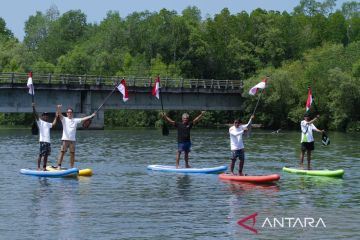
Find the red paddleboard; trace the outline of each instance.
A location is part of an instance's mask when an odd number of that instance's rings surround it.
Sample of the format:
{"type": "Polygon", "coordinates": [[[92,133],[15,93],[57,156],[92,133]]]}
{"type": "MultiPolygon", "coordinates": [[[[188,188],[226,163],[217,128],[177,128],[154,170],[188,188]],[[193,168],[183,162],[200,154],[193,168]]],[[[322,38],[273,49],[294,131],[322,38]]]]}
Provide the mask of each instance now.
{"type": "Polygon", "coordinates": [[[263,183],[277,181],[280,179],[280,175],[276,174],[269,175],[253,176],[242,176],[226,174],[220,174],[219,177],[222,181],[223,180],[237,181],[246,182],[263,183]]]}

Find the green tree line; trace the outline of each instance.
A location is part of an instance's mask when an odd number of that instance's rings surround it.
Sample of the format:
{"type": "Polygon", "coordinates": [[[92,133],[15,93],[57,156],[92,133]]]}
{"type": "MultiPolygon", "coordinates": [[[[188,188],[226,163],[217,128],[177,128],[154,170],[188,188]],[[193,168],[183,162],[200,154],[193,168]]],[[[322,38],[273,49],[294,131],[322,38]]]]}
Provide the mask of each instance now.
{"type": "MultiPolygon", "coordinates": [[[[265,91],[258,108],[256,121],[269,128],[292,128],[297,126],[304,112],[308,86],[312,87],[315,99],[321,118],[321,125],[328,129],[359,131],[360,127],[360,80],[360,3],[356,1],[344,2],[340,9],[336,9],[336,0],[301,0],[292,12],[267,11],[259,8],[249,13],[244,11],[233,14],[226,8],[213,16],[201,17],[201,11],[195,6],[188,7],[180,13],[165,9],[155,12],[146,11],[133,13],[127,16],[122,16],[116,11],[109,11],[101,23],[88,23],[85,13],[80,10],[73,10],[60,14],[55,5],[45,12],[37,12],[25,21],[25,38],[20,42],[6,26],[6,22],[0,17],[0,72],[15,72],[56,73],[131,76],[154,76],[158,75],[172,77],[220,79],[243,79],[245,84],[243,96],[243,111],[231,113],[225,112],[210,112],[205,116],[213,125],[231,122],[234,117],[241,116],[244,121],[250,116],[258,98],[248,96],[247,90],[261,80],[264,76],[269,76],[268,87],[265,91]]],[[[109,126],[155,126],[159,120],[158,111],[132,111],[130,115],[120,111],[107,111],[106,122],[109,126]]],[[[12,118],[12,114],[1,114],[0,125],[12,118]]],[[[179,117],[180,113],[173,111],[173,117],[179,117]]]]}

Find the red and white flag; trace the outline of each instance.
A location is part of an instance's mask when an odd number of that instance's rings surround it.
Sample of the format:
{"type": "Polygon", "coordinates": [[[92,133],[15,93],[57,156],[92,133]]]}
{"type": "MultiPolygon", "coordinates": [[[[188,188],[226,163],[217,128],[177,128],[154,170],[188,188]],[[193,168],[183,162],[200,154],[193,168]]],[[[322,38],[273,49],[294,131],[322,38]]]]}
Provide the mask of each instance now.
{"type": "Polygon", "coordinates": [[[266,86],[267,79],[263,79],[260,83],[257,84],[249,90],[249,94],[251,95],[255,95],[258,91],[260,89],[264,89],[266,86]]]}
{"type": "Polygon", "coordinates": [[[34,91],[34,87],[32,79],[32,72],[29,72],[28,75],[27,86],[29,89],[29,94],[31,95],[35,95],[34,91]]]}
{"type": "Polygon", "coordinates": [[[310,108],[313,101],[312,92],[310,86],[308,89],[308,95],[306,105],[306,110],[307,112],[310,108]]]}
{"type": "Polygon", "coordinates": [[[123,101],[125,102],[129,99],[128,95],[128,91],[125,80],[123,78],[120,83],[117,88],[118,88],[118,89],[123,96],[123,101]]]}
{"type": "Polygon", "coordinates": [[[153,87],[152,91],[152,95],[156,97],[158,99],[160,98],[159,93],[160,95],[159,91],[160,93],[160,79],[161,78],[157,77],[155,84],[153,87]]]}

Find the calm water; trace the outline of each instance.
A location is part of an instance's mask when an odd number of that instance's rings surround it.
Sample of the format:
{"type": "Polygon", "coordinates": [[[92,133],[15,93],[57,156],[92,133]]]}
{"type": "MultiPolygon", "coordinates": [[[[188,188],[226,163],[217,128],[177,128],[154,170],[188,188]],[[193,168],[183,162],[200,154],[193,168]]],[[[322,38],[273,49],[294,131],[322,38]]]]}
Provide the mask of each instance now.
{"type": "MultiPolygon", "coordinates": [[[[171,131],[170,137],[162,137],[159,130],[85,131],[78,131],[76,165],[80,168],[92,168],[95,174],[91,177],[81,177],[77,179],[57,179],[32,177],[19,174],[20,168],[35,167],[38,149],[37,136],[30,135],[30,130],[0,130],[0,207],[0,239],[300,239],[360,239],[359,229],[360,173],[359,134],[347,134],[335,133],[331,134],[331,145],[324,147],[320,145],[318,134],[313,159],[313,168],[345,169],[344,179],[335,179],[323,177],[309,177],[284,173],[281,169],[285,166],[293,166],[298,163],[300,133],[294,132],[285,132],[276,135],[263,131],[253,131],[251,138],[246,140],[246,155],[245,172],[249,174],[266,174],[277,173],[281,175],[281,180],[277,184],[269,185],[239,184],[223,182],[215,175],[184,175],[148,171],[146,167],[150,164],[174,165],[175,147],[175,131],[171,131]],[[283,226],[264,224],[267,220],[290,218],[298,219],[303,222],[305,217],[311,218],[317,223],[320,219],[324,222],[316,227],[295,225],[289,220],[283,226]],[[259,232],[256,234],[238,225],[237,221],[255,213],[258,213],[254,227],[259,232]]],[[[191,154],[191,164],[195,167],[203,167],[228,165],[230,156],[228,135],[226,130],[194,130],[192,135],[194,144],[191,154]]],[[[60,132],[52,132],[53,159],[58,155],[60,132]]],[[[67,154],[63,166],[69,166],[69,158],[67,154]]],[[[251,219],[245,223],[252,227],[251,219]]]]}

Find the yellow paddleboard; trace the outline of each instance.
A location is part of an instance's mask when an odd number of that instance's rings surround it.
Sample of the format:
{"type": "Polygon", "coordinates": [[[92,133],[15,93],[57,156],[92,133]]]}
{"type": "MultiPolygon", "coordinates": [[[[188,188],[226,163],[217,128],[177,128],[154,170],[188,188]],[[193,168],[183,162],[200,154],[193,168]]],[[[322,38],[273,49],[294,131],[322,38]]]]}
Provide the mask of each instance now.
{"type": "Polygon", "coordinates": [[[88,169],[90,168],[86,169],[83,169],[79,170],[79,176],[92,176],[93,172],[92,169],[88,169]]]}

